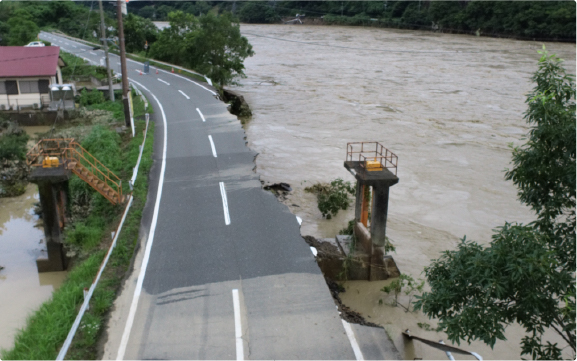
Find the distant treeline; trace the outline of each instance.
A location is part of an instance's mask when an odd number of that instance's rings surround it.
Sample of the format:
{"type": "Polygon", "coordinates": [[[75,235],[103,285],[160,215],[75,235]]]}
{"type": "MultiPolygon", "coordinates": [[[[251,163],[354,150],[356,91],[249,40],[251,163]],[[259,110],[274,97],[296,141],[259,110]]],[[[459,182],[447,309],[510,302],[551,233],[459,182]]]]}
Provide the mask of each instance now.
{"type": "MultiPolygon", "coordinates": [[[[0,5],[0,45],[24,45],[36,38],[40,30],[59,30],[72,36],[90,40],[97,40],[100,36],[100,20],[97,1],[77,3],[72,1],[46,1],[12,2],[2,1],[0,5]]],[[[107,1],[105,7],[111,12],[106,14],[105,19],[107,26],[116,26],[115,16],[113,12],[113,8],[107,1]]]]}
{"type": "Polygon", "coordinates": [[[239,17],[241,22],[250,23],[279,23],[298,14],[304,14],[308,18],[322,18],[322,23],[329,24],[391,27],[396,28],[429,30],[524,39],[575,41],[576,22],[575,1],[439,1],[423,0],[421,1],[232,1],[146,1],[129,3],[129,11],[154,21],[165,21],[169,12],[178,10],[198,16],[211,11],[217,12],[230,11],[239,17]]]}

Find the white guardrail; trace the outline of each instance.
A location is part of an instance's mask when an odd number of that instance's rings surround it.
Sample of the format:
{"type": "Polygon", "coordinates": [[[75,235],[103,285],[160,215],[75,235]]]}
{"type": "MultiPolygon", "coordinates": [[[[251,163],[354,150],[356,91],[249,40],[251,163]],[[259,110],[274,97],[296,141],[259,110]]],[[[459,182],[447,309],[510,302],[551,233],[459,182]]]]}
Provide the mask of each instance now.
{"type": "MultiPolygon", "coordinates": [[[[85,312],[88,308],[90,300],[115,246],[128,212],[132,204],[133,198],[130,194],[128,202],[123,215],[115,233],[112,243],[89,290],[85,295],[84,301],[76,318],[70,330],[66,339],[61,348],[56,360],[63,360],[66,355],[85,312]]],[[[130,187],[132,191],[136,179],[146,140],[146,137],[149,124],[149,114],[146,112],[146,126],[144,132],[144,138],[140,148],[139,156],[136,164],[133,170],[133,175],[129,182],[130,187]]]]}
{"type": "MultiPolygon", "coordinates": [[[[205,79],[210,86],[213,86],[212,80],[205,75],[189,69],[172,64],[153,59],[151,61],[167,66],[191,73],[205,78],[205,79]]],[[[65,37],[75,41],[83,43],[90,46],[101,46],[100,44],[96,44],[82,39],[75,38],[59,32],[52,32],[59,36],[65,37]]],[[[127,55],[138,56],[128,52],[127,55]]],[[[136,60],[130,59],[134,61],[136,60]]]]}

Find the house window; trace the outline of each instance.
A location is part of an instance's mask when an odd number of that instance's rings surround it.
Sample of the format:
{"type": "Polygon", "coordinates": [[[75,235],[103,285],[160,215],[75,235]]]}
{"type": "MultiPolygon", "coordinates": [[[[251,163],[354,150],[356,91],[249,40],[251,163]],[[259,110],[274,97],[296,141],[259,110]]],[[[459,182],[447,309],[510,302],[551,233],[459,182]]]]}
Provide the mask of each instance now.
{"type": "Polygon", "coordinates": [[[39,79],[38,84],[39,93],[44,94],[49,93],[49,81],[47,80],[40,80],[39,79]]]}
{"type": "Polygon", "coordinates": [[[0,81],[0,94],[18,95],[18,91],[17,82],[13,80],[8,80],[10,81],[0,81]]]}
{"type": "Polygon", "coordinates": [[[19,81],[20,94],[39,93],[39,85],[38,81],[19,81]]]}

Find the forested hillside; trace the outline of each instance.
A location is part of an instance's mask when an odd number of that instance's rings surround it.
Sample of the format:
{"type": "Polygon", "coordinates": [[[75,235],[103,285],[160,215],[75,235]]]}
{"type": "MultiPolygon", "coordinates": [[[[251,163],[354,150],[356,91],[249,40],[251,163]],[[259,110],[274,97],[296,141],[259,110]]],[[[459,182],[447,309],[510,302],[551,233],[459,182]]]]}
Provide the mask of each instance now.
{"type": "MultiPolygon", "coordinates": [[[[36,39],[38,32],[42,29],[49,30],[59,30],[69,35],[85,39],[96,40],[99,34],[100,18],[98,14],[98,5],[97,1],[85,2],[80,5],[71,1],[41,1],[19,2],[5,2],[0,2],[0,45],[25,45],[30,41],[36,39]]],[[[116,26],[115,15],[106,15],[105,19],[107,26],[116,26]]],[[[107,4],[106,8],[112,10],[112,6],[107,4]]]]}
{"type": "Polygon", "coordinates": [[[129,8],[140,16],[159,21],[166,20],[169,12],[175,9],[196,15],[213,11],[227,10],[237,14],[242,22],[255,23],[278,23],[297,14],[305,14],[307,18],[322,18],[322,23],[327,24],[391,27],[399,28],[429,30],[490,36],[511,37],[526,39],[575,41],[576,19],[575,2],[571,1],[437,1],[423,0],[421,1],[254,1],[250,2],[220,1],[175,2],[163,1],[130,2],[129,8]]]}

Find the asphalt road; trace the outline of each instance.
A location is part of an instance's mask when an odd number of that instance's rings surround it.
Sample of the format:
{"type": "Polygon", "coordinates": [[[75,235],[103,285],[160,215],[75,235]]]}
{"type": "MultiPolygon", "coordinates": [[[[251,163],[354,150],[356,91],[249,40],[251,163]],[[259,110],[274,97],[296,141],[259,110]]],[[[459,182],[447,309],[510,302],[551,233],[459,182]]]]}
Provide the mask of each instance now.
{"type": "MultiPolygon", "coordinates": [[[[254,162],[255,153],[246,146],[245,134],[239,122],[214,95],[213,88],[204,83],[196,83],[179,76],[152,67],[149,75],[140,75],[142,64],[128,60],[128,76],[144,93],[154,108],[155,132],[155,164],[151,176],[151,189],[155,197],[150,197],[143,222],[149,235],[142,269],[134,269],[141,274],[118,354],[119,358],[136,359],[360,359],[363,355],[356,348],[354,332],[348,335],[311,251],[300,235],[297,218],[269,192],[262,190],[254,162]]],[[[41,38],[61,47],[65,51],[78,54],[95,64],[100,64],[104,52],[53,34],[42,33],[41,38]]],[[[111,53],[111,64],[116,72],[120,72],[119,57],[111,53]]]]}

